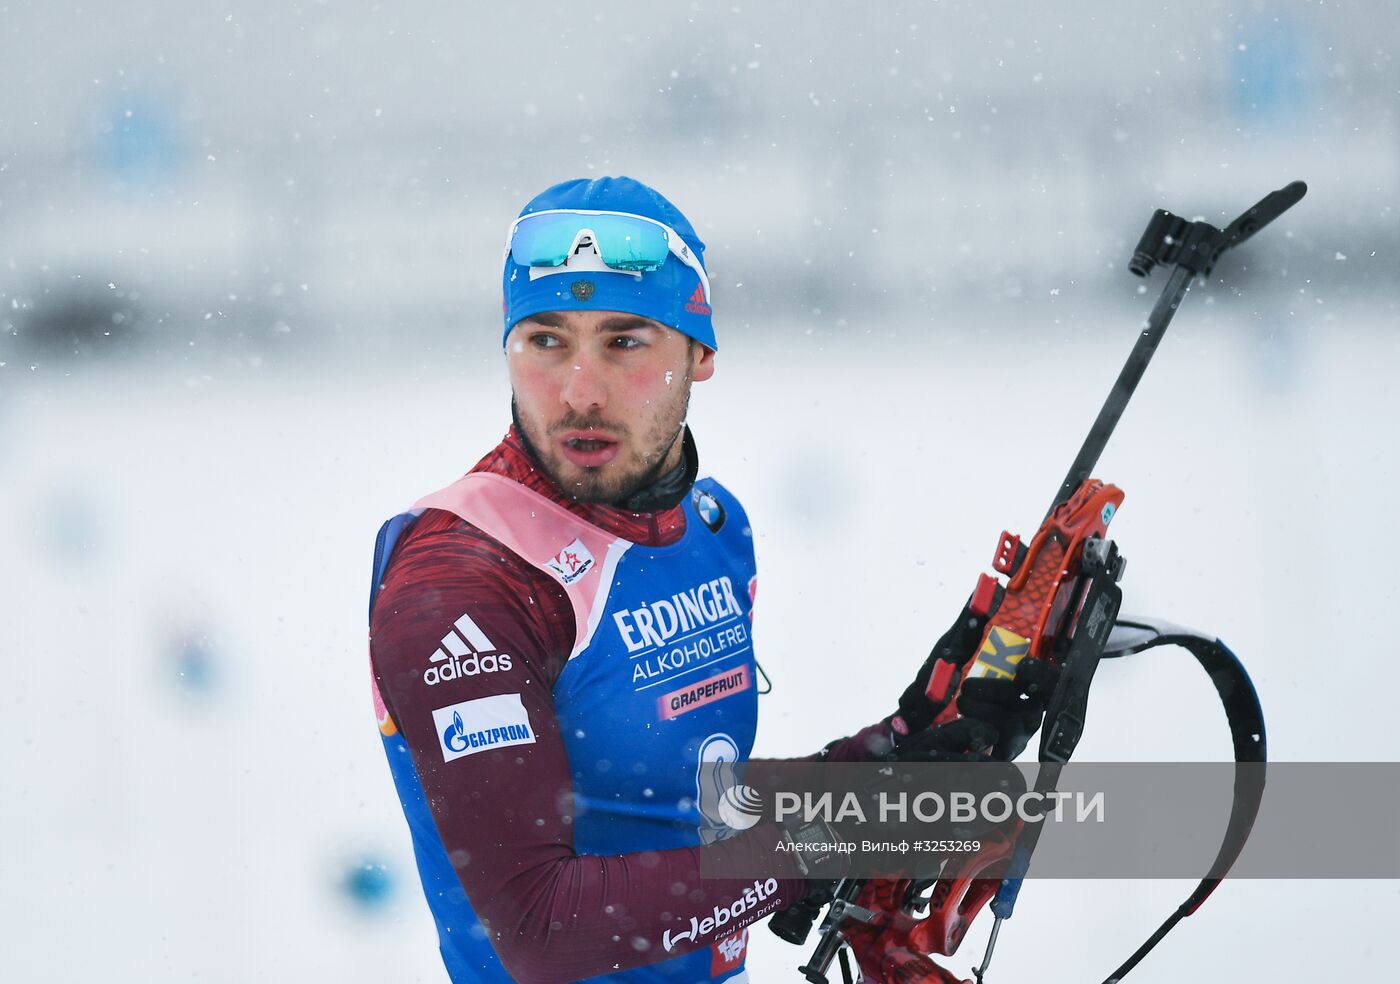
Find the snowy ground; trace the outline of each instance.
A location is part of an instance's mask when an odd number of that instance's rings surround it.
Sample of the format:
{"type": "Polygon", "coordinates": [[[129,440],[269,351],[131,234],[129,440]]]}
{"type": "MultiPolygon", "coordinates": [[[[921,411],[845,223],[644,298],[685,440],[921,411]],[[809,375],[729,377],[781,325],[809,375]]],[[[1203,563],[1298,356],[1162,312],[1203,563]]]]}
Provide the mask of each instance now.
{"type": "MultiPolygon", "coordinates": [[[[199,370],[7,368],[0,400],[0,606],[5,627],[7,795],[0,813],[0,908],[9,981],[445,981],[371,715],[363,633],[371,544],[379,521],[462,471],[505,430],[507,393],[488,329],[471,361],[408,356],[371,365],[199,370]],[[393,886],[381,906],[355,902],[341,881],[361,858],[385,863],[393,886]]],[[[883,714],[986,564],[1003,526],[1031,533],[1132,340],[1133,315],[1068,308],[1056,327],[987,325],[970,315],[927,328],[927,317],[745,338],[742,327],[722,324],[720,373],[696,390],[692,414],[704,465],[744,499],[757,532],[760,569],[757,648],[775,690],[763,700],[758,749],[767,756],[806,752],[883,714]]],[[[1361,682],[1394,661],[1396,441],[1400,344],[1392,318],[1287,306],[1254,317],[1190,297],[1098,471],[1128,491],[1113,531],[1129,561],[1125,608],[1213,630],[1231,643],[1256,676],[1275,760],[1398,759],[1391,697],[1361,682]]],[[[1400,906],[1395,882],[1257,882],[1229,882],[1134,975],[1139,984],[1196,979],[1290,980],[1371,979],[1400,906]]],[[[997,953],[992,981],[1102,979],[1186,894],[1184,883],[1032,883],[997,953]]],[[[1224,759],[1228,738],[1208,685],[1186,657],[1105,667],[1080,759],[1224,759]]],[[[749,961],[756,982],[791,980],[805,955],[758,931],[749,961]]],[[[964,972],[982,948],[984,925],[953,963],[964,972]]]]}

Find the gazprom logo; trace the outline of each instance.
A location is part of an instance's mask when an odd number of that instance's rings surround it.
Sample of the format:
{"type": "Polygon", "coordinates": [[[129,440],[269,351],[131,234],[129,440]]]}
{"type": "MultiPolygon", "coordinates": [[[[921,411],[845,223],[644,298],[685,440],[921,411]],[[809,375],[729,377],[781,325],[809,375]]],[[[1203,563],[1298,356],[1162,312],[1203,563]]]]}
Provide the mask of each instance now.
{"type": "Polygon", "coordinates": [[[465,725],[459,712],[454,711],[452,725],[444,732],[442,737],[444,745],[451,751],[463,751],[469,746],[465,738],[465,725]]]}
{"type": "Polygon", "coordinates": [[[536,739],[519,693],[492,696],[463,702],[433,711],[434,724],[439,735],[445,763],[483,751],[515,745],[535,743],[536,739]]]}
{"type": "Polygon", "coordinates": [[[521,741],[533,741],[533,736],[527,724],[513,724],[485,729],[468,731],[460,713],[454,711],[452,723],[442,736],[444,746],[451,752],[464,752],[473,748],[484,748],[495,744],[510,743],[521,741]]]}

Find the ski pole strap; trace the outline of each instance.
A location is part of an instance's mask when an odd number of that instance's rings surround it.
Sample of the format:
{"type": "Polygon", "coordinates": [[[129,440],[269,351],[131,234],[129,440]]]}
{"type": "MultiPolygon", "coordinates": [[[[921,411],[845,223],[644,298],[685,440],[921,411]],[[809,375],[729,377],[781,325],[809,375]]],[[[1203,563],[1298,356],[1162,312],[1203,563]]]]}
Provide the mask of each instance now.
{"type": "MultiPolygon", "coordinates": [[[[1266,736],[1262,710],[1253,683],[1235,654],[1218,639],[1160,621],[1125,617],[1118,619],[1102,658],[1124,657],[1164,645],[1178,645],[1190,652],[1210,677],[1226,713],[1232,739],[1236,763],[1266,763],[1266,736]]],[[[1218,875],[1204,878],[1188,898],[1103,984],[1118,984],[1182,919],[1194,913],[1216,888],[1242,850],[1256,818],[1262,798],[1265,779],[1264,770],[1236,770],[1233,802],[1227,829],[1211,870],[1218,875]]]]}

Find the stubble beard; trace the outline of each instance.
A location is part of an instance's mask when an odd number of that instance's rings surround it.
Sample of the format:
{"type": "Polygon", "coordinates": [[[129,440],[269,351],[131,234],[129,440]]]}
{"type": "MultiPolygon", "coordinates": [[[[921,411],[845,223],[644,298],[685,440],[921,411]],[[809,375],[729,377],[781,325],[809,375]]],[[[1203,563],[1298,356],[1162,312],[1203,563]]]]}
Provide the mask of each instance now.
{"type": "Polygon", "coordinates": [[[546,428],[522,417],[517,400],[512,394],[511,408],[513,423],[528,453],[564,493],[579,502],[615,506],[656,481],[666,471],[672,451],[680,442],[687,414],[692,380],[691,370],[687,367],[676,402],[660,410],[652,420],[638,450],[630,448],[633,428],[623,421],[611,421],[600,415],[588,417],[570,413],[546,428]],[[616,458],[601,467],[580,467],[567,460],[558,449],[556,435],[573,430],[587,430],[591,428],[621,436],[623,447],[616,458]]]}

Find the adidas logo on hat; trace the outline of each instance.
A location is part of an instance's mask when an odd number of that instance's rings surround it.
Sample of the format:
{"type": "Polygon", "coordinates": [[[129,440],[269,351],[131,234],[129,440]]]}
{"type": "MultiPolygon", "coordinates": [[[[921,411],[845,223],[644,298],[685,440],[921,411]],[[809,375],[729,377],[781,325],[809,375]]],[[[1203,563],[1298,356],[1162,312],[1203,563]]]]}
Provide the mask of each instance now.
{"type": "Polygon", "coordinates": [[[710,316],[712,312],[711,307],[706,301],[703,285],[698,283],[695,291],[687,301],[684,308],[688,313],[705,316],[710,316]]]}

